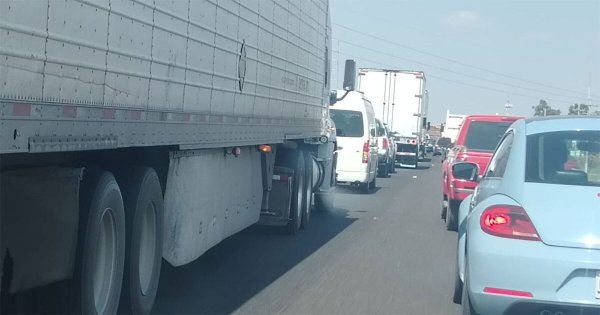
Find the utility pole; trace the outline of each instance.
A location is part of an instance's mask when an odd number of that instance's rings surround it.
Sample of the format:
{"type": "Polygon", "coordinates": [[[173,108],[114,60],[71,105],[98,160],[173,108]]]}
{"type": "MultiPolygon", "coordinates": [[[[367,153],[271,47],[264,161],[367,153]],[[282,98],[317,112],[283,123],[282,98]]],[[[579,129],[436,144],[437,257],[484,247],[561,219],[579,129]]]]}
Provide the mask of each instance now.
{"type": "Polygon", "coordinates": [[[507,101],[504,106],[507,116],[508,115],[510,110],[513,106],[510,102],[511,101],[507,101]]]}
{"type": "Polygon", "coordinates": [[[591,87],[591,72],[589,72],[588,75],[588,105],[591,106],[592,104],[591,87]]]}

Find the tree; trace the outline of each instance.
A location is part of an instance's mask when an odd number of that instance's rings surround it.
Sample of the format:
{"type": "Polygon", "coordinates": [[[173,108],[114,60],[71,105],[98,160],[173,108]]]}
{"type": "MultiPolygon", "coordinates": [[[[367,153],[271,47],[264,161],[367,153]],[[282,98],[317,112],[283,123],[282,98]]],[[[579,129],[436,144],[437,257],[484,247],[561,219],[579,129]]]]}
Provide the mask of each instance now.
{"type": "Polygon", "coordinates": [[[585,104],[574,104],[570,106],[569,109],[568,115],[588,115],[590,110],[590,106],[585,104]]]}
{"type": "Polygon", "coordinates": [[[554,109],[549,106],[545,100],[541,99],[538,105],[533,107],[534,111],[534,116],[545,116],[560,115],[561,113],[559,109],[554,109]]]}

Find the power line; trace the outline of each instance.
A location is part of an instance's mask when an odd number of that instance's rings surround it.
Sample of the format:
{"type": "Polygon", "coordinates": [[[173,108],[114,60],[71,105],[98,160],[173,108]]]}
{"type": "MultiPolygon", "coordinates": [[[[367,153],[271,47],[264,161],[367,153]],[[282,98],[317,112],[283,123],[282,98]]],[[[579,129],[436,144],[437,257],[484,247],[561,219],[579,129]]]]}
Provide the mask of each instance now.
{"type": "MultiPolygon", "coordinates": [[[[394,23],[394,26],[397,26],[425,34],[429,36],[433,35],[434,36],[443,39],[448,39],[447,36],[442,35],[438,33],[432,33],[423,29],[410,25],[398,23],[398,21],[384,18],[380,16],[375,17],[371,15],[365,14],[365,12],[349,9],[347,5],[341,8],[343,10],[357,14],[361,17],[360,18],[366,17],[374,21],[383,21],[391,23],[394,23]]],[[[453,39],[453,42],[459,41],[471,45],[482,47],[488,49],[493,49],[491,46],[478,42],[470,40],[460,39],[453,39]]],[[[336,11],[340,11],[339,7],[336,11]]]]}
{"type": "Polygon", "coordinates": [[[472,65],[467,63],[442,56],[435,54],[419,49],[383,38],[376,35],[371,34],[342,25],[338,23],[331,23],[334,25],[352,32],[378,40],[390,44],[425,55],[440,59],[466,67],[489,73],[500,76],[544,87],[576,94],[579,95],[586,95],[586,93],[562,88],[521,78],[511,75],[502,73],[492,70],[472,65]]]}
{"type": "Polygon", "coordinates": [[[457,71],[450,69],[429,64],[412,59],[399,56],[354,43],[347,41],[339,39],[334,39],[339,42],[343,42],[345,44],[367,50],[387,56],[394,58],[411,62],[432,68],[451,73],[479,80],[511,87],[526,90],[568,98],[577,98],[577,97],[569,95],[552,92],[533,88],[525,87],[517,85],[494,80],[488,79],[483,77],[467,74],[457,71]]]}
{"type": "MultiPolygon", "coordinates": [[[[468,86],[481,89],[509,95],[515,95],[533,99],[544,99],[556,103],[560,103],[570,105],[574,103],[569,101],[568,101],[542,97],[510,91],[493,88],[475,84],[459,81],[443,77],[430,74],[426,74],[426,76],[448,82],[461,85],[468,86]]],[[[342,51],[335,51],[352,58],[368,62],[390,68],[395,68],[395,66],[388,64],[383,63],[369,59],[360,57],[357,57],[342,51]]]]}

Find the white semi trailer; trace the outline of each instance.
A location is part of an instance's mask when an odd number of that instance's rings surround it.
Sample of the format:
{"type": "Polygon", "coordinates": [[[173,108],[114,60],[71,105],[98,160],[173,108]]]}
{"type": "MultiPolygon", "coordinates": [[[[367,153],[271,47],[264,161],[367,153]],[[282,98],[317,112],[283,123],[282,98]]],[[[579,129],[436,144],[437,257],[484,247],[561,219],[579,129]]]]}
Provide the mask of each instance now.
{"type": "Polygon", "coordinates": [[[427,132],[428,93],[426,89],[426,79],[423,71],[393,70],[382,69],[360,68],[358,75],[357,90],[363,92],[373,105],[376,117],[385,123],[395,136],[397,145],[396,160],[401,167],[414,168],[418,166],[419,157],[425,154],[424,146],[427,132]]]}
{"type": "Polygon", "coordinates": [[[468,115],[457,114],[453,114],[447,109],[445,122],[444,126],[444,130],[442,132],[442,137],[446,137],[450,139],[454,143],[458,134],[465,117],[468,115]]]}
{"type": "MultiPolygon", "coordinates": [[[[47,0],[43,1],[1,0],[0,5],[0,261],[3,297],[56,283],[67,283],[65,312],[109,314],[116,312],[120,301],[125,312],[148,313],[154,305],[162,259],[175,266],[185,265],[225,238],[257,222],[285,226],[291,234],[309,224],[311,204],[324,208],[333,207],[331,189],[335,183],[335,129],[328,116],[331,37],[328,1],[256,0],[47,0]]],[[[0,312],[13,310],[2,304],[0,312]]]]}

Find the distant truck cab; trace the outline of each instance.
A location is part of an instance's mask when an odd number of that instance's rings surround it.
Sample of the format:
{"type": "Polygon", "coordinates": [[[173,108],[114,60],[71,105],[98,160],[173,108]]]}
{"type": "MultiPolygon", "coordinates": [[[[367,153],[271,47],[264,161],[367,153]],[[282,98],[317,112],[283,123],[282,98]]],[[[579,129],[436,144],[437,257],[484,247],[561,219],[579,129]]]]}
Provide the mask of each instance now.
{"type": "Polygon", "coordinates": [[[443,195],[442,217],[446,222],[446,226],[448,230],[456,230],[456,221],[457,213],[460,202],[473,192],[477,185],[477,182],[454,178],[452,171],[452,167],[454,163],[463,162],[471,162],[479,165],[480,175],[486,170],[495,148],[504,133],[513,122],[524,117],[496,115],[472,115],[465,118],[457,136],[456,141],[449,150],[442,167],[443,173],[442,189],[443,195]]]}

